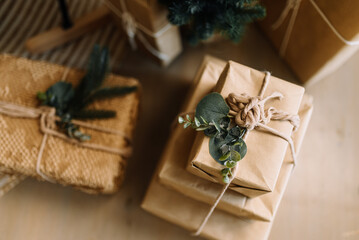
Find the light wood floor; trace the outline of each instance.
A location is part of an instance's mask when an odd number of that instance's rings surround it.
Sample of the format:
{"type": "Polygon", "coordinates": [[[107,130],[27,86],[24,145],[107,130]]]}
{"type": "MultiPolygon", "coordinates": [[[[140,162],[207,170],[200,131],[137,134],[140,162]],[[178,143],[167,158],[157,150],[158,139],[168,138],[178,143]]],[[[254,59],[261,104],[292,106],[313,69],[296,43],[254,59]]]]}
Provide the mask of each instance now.
{"type": "MultiPolygon", "coordinates": [[[[290,71],[280,59],[262,34],[254,28],[250,28],[241,44],[235,46],[229,43],[214,43],[193,48],[187,46],[184,53],[167,69],[162,69],[140,54],[127,52],[120,68],[120,74],[134,76],[140,79],[144,90],[141,115],[136,135],[135,155],[128,165],[126,180],[120,192],[112,196],[91,196],[69,188],[29,179],[0,199],[0,240],[44,240],[51,239],[66,240],[161,239],[191,239],[190,235],[184,230],[166,222],[143,211],[139,206],[169,133],[169,126],[178,110],[204,54],[209,54],[226,59],[232,59],[261,70],[270,70],[275,75],[291,81],[296,81],[290,71]]],[[[291,179],[276,218],[270,238],[272,240],[299,240],[303,239],[316,240],[320,239],[329,240],[350,240],[359,239],[359,144],[359,55],[358,53],[337,72],[313,86],[307,87],[307,92],[315,97],[315,109],[300,156],[300,161],[291,179]]]]}

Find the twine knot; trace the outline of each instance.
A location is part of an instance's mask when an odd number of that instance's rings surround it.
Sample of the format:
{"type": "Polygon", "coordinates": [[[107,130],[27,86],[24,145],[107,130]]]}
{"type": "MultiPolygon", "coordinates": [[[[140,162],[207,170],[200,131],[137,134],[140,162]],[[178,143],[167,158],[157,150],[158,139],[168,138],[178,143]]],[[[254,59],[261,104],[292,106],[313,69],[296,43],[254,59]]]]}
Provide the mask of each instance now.
{"type": "Polygon", "coordinates": [[[46,131],[46,129],[55,129],[56,127],[56,118],[57,120],[56,113],[56,109],[52,107],[44,106],[39,107],[40,111],[41,109],[40,120],[40,128],[43,133],[47,132],[46,131]]]}
{"type": "Polygon", "coordinates": [[[292,115],[276,109],[272,107],[265,109],[265,104],[268,100],[273,99],[282,99],[283,95],[279,92],[275,92],[265,98],[260,97],[262,96],[251,97],[246,94],[237,95],[233,93],[229,94],[227,98],[227,102],[231,108],[230,115],[234,116],[235,123],[239,126],[246,128],[250,131],[257,127],[262,125],[266,125],[272,120],[285,120],[290,122],[293,126],[295,131],[298,128],[300,120],[298,115],[292,115]]]}

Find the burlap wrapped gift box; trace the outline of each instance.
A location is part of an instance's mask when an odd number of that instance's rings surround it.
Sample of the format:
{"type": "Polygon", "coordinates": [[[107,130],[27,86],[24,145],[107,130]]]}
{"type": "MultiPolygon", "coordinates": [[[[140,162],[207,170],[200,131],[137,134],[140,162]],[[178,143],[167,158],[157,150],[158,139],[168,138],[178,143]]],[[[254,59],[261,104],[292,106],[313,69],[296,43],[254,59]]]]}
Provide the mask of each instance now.
{"type": "MultiPolygon", "coordinates": [[[[64,185],[69,185],[93,193],[112,193],[117,191],[123,178],[127,159],[117,154],[77,146],[55,137],[49,136],[45,148],[40,169],[45,175],[64,185]]],[[[37,107],[39,103],[36,97],[38,91],[45,91],[53,84],[60,81],[66,68],[62,66],[19,58],[7,55],[0,55],[0,100],[30,107],[37,107]]],[[[39,120],[35,119],[15,118],[0,114],[0,171],[7,173],[18,173],[29,176],[40,178],[36,170],[37,158],[43,135],[40,131],[39,120]]],[[[115,110],[117,114],[115,118],[100,120],[92,120],[87,122],[94,125],[112,129],[122,132],[131,139],[136,124],[139,101],[139,92],[137,91],[121,97],[98,101],[92,103],[91,108],[115,110]]],[[[130,143],[124,138],[119,136],[87,129],[82,130],[91,135],[91,142],[120,149],[128,147],[130,143]]],[[[109,75],[105,81],[106,86],[139,86],[138,80],[113,75],[109,75]]],[[[84,74],[82,71],[70,70],[66,80],[76,85],[84,74]]]]}
{"type": "MultiPolygon", "coordinates": [[[[142,205],[145,210],[168,221],[183,227],[191,231],[195,231],[207,213],[210,207],[207,203],[200,202],[203,195],[208,197],[206,201],[210,202],[216,193],[218,194],[220,190],[219,184],[212,183],[188,173],[184,169],[186,164],[183,160],[189,155],[194,139],[195,135],[193,131],[184,131],[181,126],[177,126],[170,138],[166,146],[160,162],[152,180],[142,205]],[[168,174],[176,174],[173,178],[177,183],[178,187],[174,188],[165,186],[163,177],[166,170],[168,174]],[[192,189],[184,195],[184,190],[179,189],[186,185],[186,189],[192,189]],[[202,195],[200,197],[195,194],[202,195]]],[[[220,239],[233,240],[237,239],[250,240],[259,240],[267,239],[273,222],[242,218],[235,216],[238,209],[233,203],[243,197],[238,193],[228,190],[221,202],[210,218],[200,235],[210,239],[220,239]],[[219,210],[219,208],[223,209],[226,204],[228,210],[232,208],[230,212],[219,210]]],[[[190,93],[183,110],[186,111],[194,107],[198,101],[208,90],[213,88],[222,68],[220,62],[207,59],[207,64],[199,73],[203,78],[198,78],[190,93]]],[[[289,178],[293,168],[290,151],[288,150],[282,165],[277,183],[274,191],[254,199],[256,201],[262,199],[272,206],[272,216],[274,217],[278,206],[283,195],[289,178]]],[[[302,102],[299,113],[302,120],[301,127],[293,135],[294,142],[297,149],[299,149],[303,139],[311,115],[312,109],[310,98],[305,97],[302,102]]],[[[261,205],[253,205],[254,208],[262,209],[261,205]]]]}
{"type": "MultiPolygon", "coordinates": [[[[270,40],[278,51],[281,49],[289,23],[292,17],[295,18],[293,27],[289,37],[288,43],[286,48],[282,50],[283,58],[302,82],[314,82],[323,78],[337,69],[358,50],[358,46],[348,46],[337,37],[312,3],[316,4],[332,25],[345,39],[351,41],[358,40],[359,26],[359,1],[354,1],[346,0],[342,1],[332,0],[301,0],[297,15],[293,15],[295,11],[291,10],[279,27],[275,29],[271,28],[281,15],[285,8],[285,6],[290,0],[261,0],[262,4],[267,8],[267,16],[263,21],[259,22],[260,27],[270,40]]],[[[295,4],[296,1],[291,1],[295,4]]]]}
{"type": "Polygon", "coordinates": [[[164,59],[159,58],[149,51],[149,47],[145,45],[138,35],[136,36],[137,43],[143,51],[147,52],[150,57],[163,66],[166,66],[172,62],[182,51],[182,46],[180,33],[178,27],[170,24],[167,18],[168,11],[165,6],[160,4],[158,0],[106,0],[104,2],[112,12],[120,28],[123,28],[123,23],[122,14],[124,13],[123,6],[124,6],[134,19],[138,26],[136,31],[143,36],[152,48],[166,56],[164,59]]]}
{"type": "MultiPolygon", "coordinates": [[[[187,157],[190,151],[185,151],[181,148],[177,148],[179,153],[171,153],[178,157],[169,158],[164,162],[158,174],[159,181],[160,183],[196,200],[210,204],[213,203],[218,194],[221,190],[222,186],[198,177],[186,171],[187,157]]],[[[217,207],[236,216],[244,217],[266,221],[272,221],[274,214],[280,200],[274,198],[267,194],[256,198],[248,198],[243,195],[233,191],[228,190],[217,207]]],[[[189,107],[185,111],[196,105],[199,100],[215,87],[217,80],[225,65],[225,62],[211,58],[207,58],[203,63],[196,78],[197,86],[193,91],[190,98],[190,102],[185,105],[189,107]]],[[[311,111],[310,99],[305,95],[300,110],[300,114],[305,117],[302,121],[300,131],[305,130],[308,122],[311,111]]],[[[186,136],[177,132],[178,141],[188,141],[188,143],[193,143],[194,136],[194,132],[190,130],[181,130],[186,132],[186,136]]],[[[278,178],[288,180],[290,173],[281,171],[278,178]]]]}
{"type": "MultiPolygon", "coordinates": [[[[246,156],[238,164],[238,170],[230,188],[249,197],[255,197],[273,191],[288,144],[285,140],[275,135],[262,131],[254,129],[248,135],[246,142],[248,150],[246,156]]],[[[215,92],[219,92],[223,97],[227,97],[231,93],[239,94],[244,93],[250,96],[257,96],[261,88],[265,75],[264,73],[234,62],[229,61],[224,69],[214,90],[215,92]]],[[[220,173],[223,167],[214,160],[209,153],[209,138],[205,136],[202,132],[198,132],[189,159],[188,171],[192,173],[212,181],[222,183],[222,177],[220,173]]],[[[283,100],[272,100],[266,104],[265,108],[274,107],[279,110],[292,114],[297,114],[304,92],[304,88],[282,80],[272,76],[263,97],[265,97],[275,92],[283,93],[283,100]]],[[[272,121],[267,125],[287,136],[291,136],[294,127],[287,121],[272,121]]]]}

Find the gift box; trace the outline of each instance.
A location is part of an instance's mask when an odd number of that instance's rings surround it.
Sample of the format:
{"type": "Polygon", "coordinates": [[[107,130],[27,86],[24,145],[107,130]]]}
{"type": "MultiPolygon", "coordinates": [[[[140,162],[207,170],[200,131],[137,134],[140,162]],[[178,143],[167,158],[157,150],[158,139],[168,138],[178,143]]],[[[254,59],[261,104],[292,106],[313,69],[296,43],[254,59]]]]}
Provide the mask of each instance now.
{"type": "MultiPolygon", "coordinates": [[[[139,90],[120,97],[97,100],[88,107],[95,109],[110,109],[116,111],[116,117],[107,119],[89,120],[83,121],[88,125],[121,133],[121,136],[91,127],[81,127],[82,131],[91,136],[90,144],[102,147],[95,149],[78,144],[78,141],[67,141],[50,134],[44,144],[44,132],[41,119],[37,117],[32,118],[16,117],[0,113],[0,133],[2,137],[0,144],[0,168],[2,172],[12,174],[16,173],[43,179],[43,175],[56,182],[65,185],[69,185],[90,193],[112,193],[116,191],[123,180],[126,162],[131,152],[131,141],[137,118],[139,99],[139,90]],[[119,152],[111,152],[100,149],[115,148],[119,152]],[[39,160],[40,147],[43,147],[42,156],[39,160]]],[[[0,74],[1,78],[0,99],[1,103],[9,103],[19,107],[35,108],[34,112],[38,111],[39,102],[36,97],[37,92],[44,92],[55,83],[60,81],[67,68],[62,66],[5,55],[0,55],[0,74]]],[[[105,81],[104,86],[140,86],[136,79],[122,77],[109,74],[105,81]]],[[[81,70],[70,69],[65,80],[76,86],[84,74],[81,70]]]]}
{"type": "Polygon", "coordinates": [[[133,40],[134,38],[137,44],[151,57],[163,66],[166,66],[172,62],[182,51],[182,47],[180,35],[178,27],[170,24],[167,19],[167,15],[168,13],[165,7],[160,4],[157,0],[107,0],[103,3],[112,11],[114,17],[120,28],[123,28],[128,37],[133,48],[135,48],[133,40]]]}
{"type": "MultiPolygon", "coordinates": [[[[175,148],[175,150],[171,150],[174,157],[168,157],[161,167],[158,174],[158,181],[163,185],[173,189],[189,197],[208,204],[212,204],[223,186],[198,177],[186,171],[187,161],[191,146],[195,137],[193,131],[185,131],[181,129],[173,133],[178,135],[172,137],[182,144],[182,148],[175,148]]],[[[268,200],[267,194],[256,198],[249,198],[241,194],[229,190],[222,198],[217,208],[237,216],[250,218],[265,221],[271,221],[279,201],[277,198],[269,197],[270,200],[268,200]]],[[[199,100],[215,87],[217,80],[225,66],[225,62],[214,58],[206,58],[202,65],[196,78],[197,82],[196,88],[191,93],[190,102],[186,104],[187,108],[183,111],[188,111],[196,105],[199,100]]],[[[311,112],[311,101],[309,97],[305,95],[300,108],[302,128],[299,130],[306,129],[311,112]]],[[[286,172],[280,171],[278,179],[282,182],[287,182],[291,172],[286,172]]]]}
{"type": "MultiPolygon", "coordinates": [[[[255,128],[248,135],[246,142],[248,150],[246,156],[238,164],[238,170],[230,187],[231,189],[249,197],[255,197],[273,191],[275,186],[282,163],[288,144],[285,140],[275,135],[255,128]]],[[[227,97],[231,93],[240,94],[245,93],[250,96],[257,96],[263,84],[265,73],[253,69],[230,61],[224,69],[214,90],[215,92],[219,92],[223,97],[227,97]]],[[[189,157],[188,171],[194,174],[215,182],[223,183],[222,180],[221,170],[223,166],[217,163],[209,153],[209,144],[210,138],[199,132],[196,137],[191,153],[189,157]]],[[[265,97],[275,92],[283,94],[282,100],[272,100],[266,104],[266,108],[273,107],[276,109],[289,113],[293,115],[297,114],[304,92],[304,88],[282,80],[272,76],[263,96],[265,97]]],[[[286,136],[291,136],[294,127],[287,121],[272,121],[267,125],[286,136]]]]}
{"type": "Polygon", "coordinates": [[[295,1],[279,0],[275,1],[263,0],[262,3],[267,8],[267,17],[259,23],[260,27],[271,41],[275,47],[297,76],[304,83],[312,83],[319,80],[332,73],[357,51],[359,42],[353,40],[358,40],[359,25],[355,24],[359,21],[358,9],[359,5],[359,1],[339,1],[317,0],[309,0],[295,1]]]}
{"type": "MultiPolygon", "coordinates": [[[[198,227],[210,208],[209,204],[213,204],[213,199],[221,190],[218,184],[213,183],[191,174],[185,171],[186,163],[184,160],[189,155],[195,139],[194,131],[184,131],[181,126],[177,126],[172,133],[142,204],[142,208],[151,213],[168,221],[183,227],[191,231],[195,231],[198,227]],[[165,182],[170,179],[173,183],[169,184],[165,182]],[[183,186],[185,190],[181,189],[183,186]]],[[[252,240],[261,239],[267,239],[271,229],[272,221],[263,221],[256,219],[249,219],[237,216],[238,206],[232,204],[235,200],[240,201],[244,196],[228,189],[217,208],[210,217],[201,234],[201,236],[211,239],[248,239],[252,240]]],[[[207,58],[201,68],[187,100],[183,110],[186,111],[193,109],[199,100],[214,87],[224,65],[223,62],[207,58]]],[[[293,168],[291,154],[288,148],[285,156],[275,188],[272,192],[253,199],[246,199],[250,205],[252,200],[258,202],[261,198],[263,203],[271,207],[272,215],[274,216],[284,192],[287,183],[293,168]]],[[[299,113],[302,120],[301,125],[298,130],[293,134],[293,138],[296,148],[299,149],[303,139],[312,111],[312,106],[310,97],[305,96],[302,101],[299,113]]],[[[263,207],[259,204],[252,207],[261,211],[263,207]]],[[[250,216],[245,214],[241,216],[250,216]]]]}

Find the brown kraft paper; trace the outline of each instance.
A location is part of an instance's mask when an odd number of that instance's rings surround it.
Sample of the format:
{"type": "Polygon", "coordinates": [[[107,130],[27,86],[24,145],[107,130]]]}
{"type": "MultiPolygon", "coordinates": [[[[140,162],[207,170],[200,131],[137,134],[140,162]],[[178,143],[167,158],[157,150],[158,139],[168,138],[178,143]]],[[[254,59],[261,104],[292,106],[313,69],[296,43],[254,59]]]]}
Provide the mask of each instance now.
{"type": "MultiPolygon", "coordinates": [[[[137,23],[141,25],[151,32],[156,33],[160,31],[168,25],[167,15],[168,13],[166,7],[162,5],[156,0],[146,1],[148,0],[124,0],[128,11],[135,19],[137,23]]],[[[140,48],[144,51],[157,62],[163,66],[167,66],[169,64],[182,52],[182,45],[179,30],[177,26],[171,25],[171,27],[159,36],[155,37],[149,35],[143,32],[143,35],[151,46],[158,51],[169,57],[165,60],[162,60],[155,56],[150,52],[146,48],[141,41],[136,41],[140,48]]],[[[106,0],[112,5],[121,10],[121,0],[106,0]]],[[[122,20],[116,14],[112,14],[121,29],[123,27],[122,20]]]]}
{"type": "MultiPolygon", "coordinates": [[[[175,189],[166,187],[159,181],[163,171],[171,164],[177,161],[181,162],[182,158],[189,154],[194,140],[194,135],[192,130],[185,131],[179,126],[177,126],[170,138],[167,144],[158,167],[142,204],[142,208],[151,213],[157,216],[182,227],[192,232],[196,230],[207,213],[210,206],[196,199],[196,195],[192,195],[193,198],[184,195],[175,189]]],[[[209,239],[225,239],[229,240],[242,239],[254,240],[267,239],[273,222],[263,221],[243,218],[239,218],[233,214],[237,209],[234,208],[231,213],[219,210],[223,205],[219,204],[218,208],[213,213],[200,235],[209,239]]],[[[263,199],[264,204],[273,205],[273,217],[282,197],[291,172],[293,168],[290,151],[288,149],[283,163],[280,176],[273,192],[267,194],[254,199],[253,200],[263,199]]],[[[305,97],[302,103],[299,114],[302,118],[302,125],[293,135],[295,145],[299,149],[301,144],[311,115],[312,109],[310,98],[305,97]]],[[[202,191],[209,192],[216,191],[220,188],[212,189],[216,184],[206,181],[200,178],[191,175],[187,173],[187,175],[181,175],[177,182],[180,186],[184,182],[190,183],[189,188],[198,188],[202,191]]],[[[221,202],[228,200],[235,196],[240,196],[240,194],[228,190],[221,202]]],[[[190,96],[199,97],[194,89],[201,91],[201,86],[198,82],[193,84],[198,87],[192,89],[190,96]]],[[[188,100],[184,110],[188,110],[192,107],[188,100]]],[[[207,70],[203,75],[210,76],[207,66],[207,70]]],[[[186,173],[178,167],[177,172],[186,173]]],[[[205,87],[210,87],[206,83],[205,87]]],[[[209,62],[208,65],[214,65],[209,62]]]]}
{"type": "MultiPolygon", "coordinates": [[[[283,57],[294,72],[303,83],[318,81],[333,72],[339,67],[351,56],[357,51],[358,46],[348,46],[337,37],[316,10],[309,0],[302,0],[299,9],[285,53],[283,57]]],[[[314,0],[315,2],[335,28],[346,40],[357,40],[359,31],[359,16],[358,12],[359,6],[359,1],[347,0],[343,1],[327,0],[314,0]]],[[[276,21],[284,9],[287,0],[276,0],[278,1],[262,0],[267,10],[267,15],[265,19],[259,22],[260,27],[273,44],[276,49],[280,48],[290,19],[294,11],[290,11],[282,24],[277,29],[273,30],[272,26],[276,21]]]]}
{"type": "MultiPolygon", "coordinates": [[[[127,159],[117,154],[77,146],[53,136],[49,136],[45,148],[40,169],[45,175],[64,185],[70,185],[90,193],[112,193],[118,190],[119,186],[123,179],[127,159]]],[[[66,68],[58,65],[18,58],[8,55],[0,55],[0,100],[29,107],[36,107],[40,104],[36,96],[38,91],[45,91],[52,85],[60,80],[66,68]]],[[[37,158],[43,135],[40,131],[39,119],[15,118],[0,114],[0,133],[1,137],[0,146],[0,171],[7,173],[16,173],[39,178],[36,169],[37,158]]],[[[120,131],[132,138],[137,118],[139,101],[139,92],[137,91],[121,97],[94,102],[89,108],[102,109],[109,109],[117,111],[117,117],[109,119],[85,121],[91,124],[120,131]]],[[[92,130],[86,128],[82,131],[92,136],[90,142],[121,149],[129,146],[129,142],[122,137],[92,130]]],[[[128,86],[140,86],[137,80],[113,75],[109,75],[105,81],[105,85],[128,86]]],[[[84,74],[82,71],[70,70],[66,80],[76,85],[84,74]]]]}
{"type": "MultiPolygon", "coordinates": [[[[181,193],[196,200],[210,204],[212,204],[220,191],[222,186],[198,177],[187,172],[186,169],[187,162],[186,158],[190,153],[189,149],[184,150],[184,146],[175,149],[179,151],[174,153],[175,150],[171,150],[174,157],[170,157],[164,161],[162,166],[159,171],[158,178],[160,183],[181,193]]],[[[276,208],[278,201],[269,201],[265,199],[270,198],[271,194],[266,194],[256,198],[249,198],[230,190],[228,190],[217,207],[236,216],[251,218],[266,221],[271,221],[276,208]]],[[[208,90],[214,87],[220,73],[224,66],[224,62],[213,59],[207,58],[198,72],[200,74],[196,78],[196,87],[192,92],[190,96],[191,101],[186,103],[186,110],[197,104],[198,100],[207,94],[208,90]]],[[[177,141],[183,143],[188,149],[193,144],[195,132],[191,130],[184,130],[180,126],[175,133],[177,141]]],[[[298,132],[306,129],[311,112],[311,104],[310,99],[307,95],[303,101],[300,109],[300,113],[302,120],[302,124],[298,132]]],[[[279,178],[288,179],[289,173],[280,172],[279,178]]],[[[299,146],[295,146],[298,150],[299,146]]]]}
{"type": "MultiPolygon", "coordinates": [[[[246,142],[248,149],[246,156],[238,164],[238,170],[236,176],[232,182],[231,189],[249,197],[255,197],[273,191],[282,163],[288,144],[285,140],[275,135],[254,129],[248,135],[246,142]]],[[[264,79],[265,73],[253,69],[237,63],[230,61],[226,66],[221,75],[214,91],[220,93],[223,97],[227,97],[231,93],[239,94],[244,93],[250,96],[257,96],[261,88],[264,79]]],[[[188,171],[197,175],[216,182],[222,183],[222,177],[219,173],[223,167],[214,160],[209,153],[209,138],[205,136],[202,132],[198,132],[189,159],[188,171]]],[[[293,114],[297,114],[304,92],[304,88],[272,76],[263,97],[279,91],[284,96],[282,100],[272,100],[266,104],[265,108],[274,107],[279,110],[293,114]]],[[[291,136],[293,129],[292,125],[286,121],[272,121],[267,125],[287,136],[291,136]]]]}

